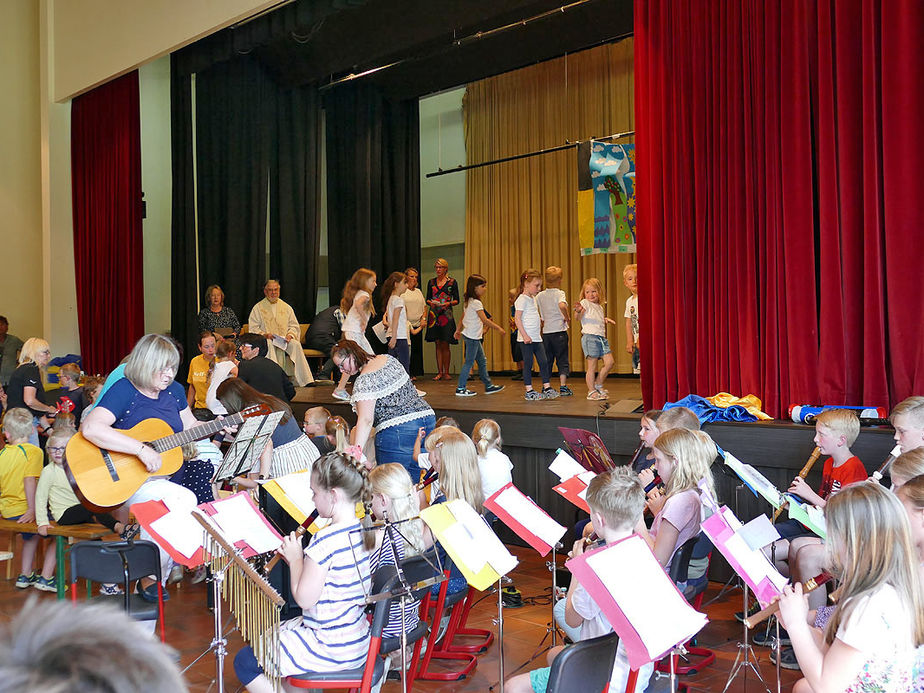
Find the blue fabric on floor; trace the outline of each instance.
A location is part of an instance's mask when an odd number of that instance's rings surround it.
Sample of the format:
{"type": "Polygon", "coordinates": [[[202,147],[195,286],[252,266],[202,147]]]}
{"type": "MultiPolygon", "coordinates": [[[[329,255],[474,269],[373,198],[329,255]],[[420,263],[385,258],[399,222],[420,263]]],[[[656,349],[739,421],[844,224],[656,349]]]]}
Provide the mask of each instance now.
{"type": "Polygon", "coordinates": [[[665,403],[663,410],[681,406],[691,409],[700,420],[701,425],[714,422],[750,422],[757,421],[757,417],[750,413],[743,406],[735,405],[725,408],[715,406],[703,397],[691,394],[676,402],[665,403]]]}

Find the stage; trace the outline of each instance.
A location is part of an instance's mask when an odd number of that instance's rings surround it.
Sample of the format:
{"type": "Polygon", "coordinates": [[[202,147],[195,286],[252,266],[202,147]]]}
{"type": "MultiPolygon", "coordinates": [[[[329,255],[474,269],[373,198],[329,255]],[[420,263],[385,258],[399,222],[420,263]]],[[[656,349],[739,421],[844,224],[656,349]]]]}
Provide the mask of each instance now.
{"type": "MultiPolygon", "coordinates": [[[[492,376],[493,382],[506,386],[502,392],[486,396],[481,381],[469,379],[468,387],[478,393],[475,397],[455,397],[456,380],[435,382],[428,377],[418,378],[417,387],[427,392],[426,399],[439,416],[453,416],[468,435],[480,418],[494,418],[501,427],[504,451],[514,463],[513,479],[517,486],[560,522],[569,527],[584,514],[552,490],[558,479],[547,468],[563,441],[557,426],[586,429],[599,433],[617,464],[628,462],[639,443],[638,432],[641,413],[616,413],[615,406],[605,409],[603,401],[586,401],[586,385],[576,377],[568,380],[575,396],[546,401],[525,401],[523,383],[501,376],[492,376]]],[[[813,450],[814,427],[783,421],[708,424],[704,428],[723,449],[755,467],[780,489],[785,489],[803,466],[813,450]]],[[[737,478],[718,462],[712,469],[720,501],[736,511],[742,522],[768,510],[768,504],[741,486],[737,478]]],[[[863,428],[852,450],[872,473],[887,456],[894,444],[890,427],[863,428]]],[[[332,398],[333,385],[299,389],[291,405],[299,418],[307,408],[320,405],[352,422],[356,420],[349,404],[332,398]]],[[[641,400],[639,378],[610,377],[606,386],[610,396],[608,402],[614,405],[621,400],[641,400]]],[[[709,572],[712,579],[724,580],[729,570],[722,560],[714,560],[709,572]]],[[[822,466],[819,461],[807,477],[813,489],[820,483],[822,466]]],[[[499,533],[504,542],[522,543],[503,528],[499,533]]]]}

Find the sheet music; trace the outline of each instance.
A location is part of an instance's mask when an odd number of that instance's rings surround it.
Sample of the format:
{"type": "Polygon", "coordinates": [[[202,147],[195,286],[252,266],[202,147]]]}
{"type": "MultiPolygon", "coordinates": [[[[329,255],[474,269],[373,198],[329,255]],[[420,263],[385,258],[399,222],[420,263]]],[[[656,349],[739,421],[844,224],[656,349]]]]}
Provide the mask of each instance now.
{"type": "Polygon", "coordinates": [[[730,453],[725,452],[725,464],[734,470],[735,472],[754,492],[759,494],[767,500],[774,508],[778,508],[784,500],[779,490],[762,474],[751,465],[743,463],[730,453]]]}
{"type": "Polygon", "coordinates": [[[245,419],[236,434],[234,442],[225,456],[213,478],[213,482],[228,480],[239,474],[249,472],[253,466],[259,464],[259,457],[276,427],[285,412],[274,412],[265,416],[256,416],[245,419]]]}
{"type": "Polygon", "coordinates": [[[286,350],[288,344],[285,338],[278,335],[275,335],[272,340],[273,345],[278,348],[284,351],[286,350]]]}
{"type": "Polygon", "coordinates": [[[748,546],[752,550],[758,550],[770,544],[780,538],[779,533],[766,515],[762,514],[757,516],[742,527],[738,532],[748,546]]]}
{"type": "Polygon", "coordinates": [[[550,546],[555,546],[567,530],[534,503],[529,500],[524,494],[514,487],[510,487],[496,496],[494,502],[505,509],[508,513],[537,537],[550,546]]]}
{"type": "Polygon", "coordinates": [[[487,562],[474,537],[467,527],[460,522],[458,522],[444,530],[444,535],[446,542],[452,545],[460,560],[474,573],[479,572],[487,562]]]}
{"type": "Polygon", "coordinates": [[[786,494],[789,501],[788,512],[789,517],[802,523],[822,539],[826,539],[826,525],[823,510],[809,503],[803,503],[790,494],[786,494]]]}
{"type": "Polygon", "coordinates": [[[498,574],[503,575],[516,567],[518,561],[507,549],[478,513],[469,505],[465,501],[457,499],[448,503],[450,509],[458,524],[462,524],[472,538],[476,547],[482,567],[486,561],[498,574]]]}
{"type": "Polygon", "coordinates": [[[549,466],[549,470],[556,474],[562,482],[572,477],[580,475],[586,471],[584,467],[565,451],[558,449],[556,457],[549,466]]]}
{"type": "Polygon", "coordinates": [[[258,553],[263,553],[275,550],[281,545],[281,541],[270,529],[262,519],[254,517],[254,509],[244,495],[238,495],[212,504],[217,512],[210,518],[220,526],[230,543],[236,543],[241,540],[258,553]]]}
{"type": "Polygon", "coordinates": [[[285,494],[294,505],[308,517],[315,509],[315,505],[313,502],[313,493],[310,487],[310,472],[306,471],[302,471],[276,478],[275,480],[285,494]]]}
{"type": "Polygon", "coordinates": [[[645,542],[639,536],[634,536],[587,557],[587,563],[612,595],[625,616],[637,633],[651,657],[667,651],[679,642],[683,642],[702,628],[707,622],[706,616],[694,610],[673,585],[645,542]],[[645,598],[639,598],[639,586],[644,586],[645,598]]]}
{"type": "Polygon", "coordinates": [[[725,546],[735,556],[741,567],[756,583],[760,583],[765,576],[777,587],[779,594],[789,581],[779,573],[762,551],[751,549],[739,532],[726,539],[725,546]]]}
{"type": "Polygon", "coordinates": [[[160,518],[151,523],[151,528],[180,553],[187,558],[191,558],[202,546],[204,534],[203,528],[192,516],[191,512],[173,511],[165,514],[160,518]]]}

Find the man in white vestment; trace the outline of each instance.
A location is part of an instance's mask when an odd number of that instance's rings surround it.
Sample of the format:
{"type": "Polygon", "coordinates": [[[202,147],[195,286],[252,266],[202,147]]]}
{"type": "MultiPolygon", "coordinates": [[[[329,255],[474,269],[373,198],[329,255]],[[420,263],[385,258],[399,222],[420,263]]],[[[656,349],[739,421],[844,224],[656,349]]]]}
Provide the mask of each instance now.
{"type": "Polygon", "coordinates": [[[269,279],[263,287],[265,298],[256,304],[251,311],[248,320],[248,328],[251,333],[261,334],[266,337],[268,348],[267,357],[285,369],[286,358],[294,364],[294,376],[297,384],[302,387],[314,381],[300,342],[300,327],[292,307],[280,299],[280,285],[277,280],[269,279]]]}

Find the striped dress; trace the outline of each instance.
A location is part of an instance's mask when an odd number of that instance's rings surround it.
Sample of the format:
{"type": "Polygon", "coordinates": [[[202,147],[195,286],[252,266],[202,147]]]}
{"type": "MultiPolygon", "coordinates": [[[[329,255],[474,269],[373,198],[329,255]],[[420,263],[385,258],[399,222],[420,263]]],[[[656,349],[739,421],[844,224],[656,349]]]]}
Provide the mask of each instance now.
{"type": "Polygon", "coordinates": [[[363,667],[369,646],[369,624],[364,612],[366,593],[370,587],[369,553],[364,549],[359,521],[345,525],[329,526],[316,533],[304,554],[327,569],[325,583],[315,605],[303,611],[302,617],[286,621],[280,628],[281,657],[280,662],[280,675],[285,676],[313,671],[335,671],[363,667]]]}
{"type": "MultiPolygon", "coordinates": [[[[394,559],[396,554],[399,562],[404,560],[406,553],[406,546],[404,538],[399,533],[394,533],[394,543],[392,539],[392,533],[386,532],[379,549],[373,553],[370,560],[371,568],[373,573],[382,565],[394,565],[394,559]]],[[[389,612],[389,620],[383,631],[383,637],[400,637],[401,631],[401,602],[399,598],[392,602],[389,612]]],[[[405,632],[411,632],[419,623],[419,600],[410,598],[406,601],[405,610],[405,632]]]]}

